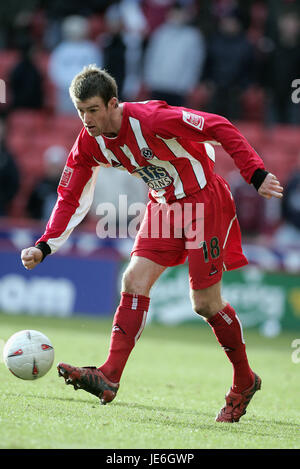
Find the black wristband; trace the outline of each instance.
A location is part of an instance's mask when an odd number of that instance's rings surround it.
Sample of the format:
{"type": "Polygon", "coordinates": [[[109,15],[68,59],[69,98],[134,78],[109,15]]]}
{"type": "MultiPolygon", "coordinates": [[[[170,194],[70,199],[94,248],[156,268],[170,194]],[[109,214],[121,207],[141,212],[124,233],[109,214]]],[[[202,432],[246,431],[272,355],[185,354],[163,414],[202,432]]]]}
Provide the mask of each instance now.
{"type": "Polygon", "coordinates": [[[268,173],[269,172],[260,168],[259,168],[254,171],[254,172],[251,179],[251,182],[257,191],[259,191],[258,190],[265,179],[268,173]]]}
{"type": "Polygon", "coordinates": [[[51,254],[51,249],[47,243],[45,242],[39,242],[39,243],[35,245],[35,247],[41,250],[43,255],[41,262],[44,260],[47,255],[51,254]]]}

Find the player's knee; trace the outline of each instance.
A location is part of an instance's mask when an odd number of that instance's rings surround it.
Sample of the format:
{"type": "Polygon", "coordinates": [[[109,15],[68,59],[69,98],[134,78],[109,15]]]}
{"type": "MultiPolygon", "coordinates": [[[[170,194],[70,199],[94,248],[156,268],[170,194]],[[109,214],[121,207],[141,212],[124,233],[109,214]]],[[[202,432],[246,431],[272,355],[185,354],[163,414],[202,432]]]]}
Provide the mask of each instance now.
{"type": "Polygon", "coordinates": [[[203,297],[199,297],[195,298],[191,296],[192,305],[194,312],[208,320],[210,318],[214,315],[219,311],[222,310],[223,304],[223,302],[221,298],[212,300],[211,298],[204,295],[203,297]]]}
{"type": "Polygon", "coordinates": [[[134,270],[135,269],[130,269],[124,272],[122,279],[122,291],[128,293],[133,294],[137,294],[147,296],[149,296],[150,287],[147,282],[145,278],[144,278],[139,275],[138,276],[134,270]]]}
{"type": "Polygon", "coordinates": [[[200,301],[202,302],[198,302],[195,304],[193,304],[193,309],[195,313],[207,319],[213,316],[214,314],[214,309],[211,304],[205,301],[200,301]]]}
{"type": "Polygon", "coordinates": [[[205,289],[201,290],[190,290],[190,296],[193,309],[195,312],[206,319],[210,318],[218,312],[221,311],[226,304],[223,299],[221,293],[221,282],[205,289]]]}

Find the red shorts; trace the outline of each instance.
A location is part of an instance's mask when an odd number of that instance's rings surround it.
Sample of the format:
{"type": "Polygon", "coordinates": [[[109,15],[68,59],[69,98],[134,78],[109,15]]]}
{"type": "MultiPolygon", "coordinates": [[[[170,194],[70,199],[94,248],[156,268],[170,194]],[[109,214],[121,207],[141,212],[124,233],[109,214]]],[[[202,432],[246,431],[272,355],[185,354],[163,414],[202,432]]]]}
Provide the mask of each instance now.
{"type": "Polygon", "coordinates": [[[164,266],[172,266],[183,264],[188,258],[190,285],[192,289],[204,289],[220,281],[223,271],[236,269],[249,263],[242,252],[240,227],[237,219],[235,205],[228,185],[224,179],[216,175],[202,191],[169,204],[161,204],[150,201],[134,244],[131,255],[144,257],[164,266]]]}

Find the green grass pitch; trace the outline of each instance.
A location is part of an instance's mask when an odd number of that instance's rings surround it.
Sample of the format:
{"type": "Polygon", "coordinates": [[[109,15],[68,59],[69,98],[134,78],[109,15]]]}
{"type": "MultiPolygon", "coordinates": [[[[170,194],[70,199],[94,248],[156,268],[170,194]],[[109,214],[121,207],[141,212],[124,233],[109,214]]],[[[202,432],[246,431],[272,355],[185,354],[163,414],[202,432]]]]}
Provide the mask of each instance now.
{"type": "MultiPolygon", "coordinates": [[[[255,371],[263,378],[262,390],[256,393],[248,408],[247,413],[237,424],[215,423],[216,412],[224,405],[224,396],[231,383],[232,370],[227,358],[207,325],[187,325],[172,327],[148,324],[128,362],[123,375],[119,392],[115,400],[110,405],[100,406],[97,398],[81,390],[75,392],[72,386],[65,386],[63,378],[58,378],[55,365],[46,376],[36,381],[23,381],[16,378],[0,362],[0,448],[53,449],[71,448],[158,449],[295,449],[300,447],[299,365],[292,361],[292,341],[297,337],[297,333],[283,334],[276,338],[266,339],[251,331],[244,331],[250,363],[255,371]]],[[[12,316],[0,314],[0,339],[5,341],[15,332],[22,329],[37,329],[49,336],[55,348],[55,363],[62,361],[80,366],[99,365],[106,359],[112,321],[83,318],[61,319],[24,316],[12,316]]]]}

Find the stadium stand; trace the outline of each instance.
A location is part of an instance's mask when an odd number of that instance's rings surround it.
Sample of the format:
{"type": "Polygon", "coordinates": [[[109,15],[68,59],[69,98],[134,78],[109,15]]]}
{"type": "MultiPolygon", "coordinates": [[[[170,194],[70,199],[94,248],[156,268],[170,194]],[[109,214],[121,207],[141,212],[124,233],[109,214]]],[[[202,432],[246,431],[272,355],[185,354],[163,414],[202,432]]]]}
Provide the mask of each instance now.
{"type": "Polygon", "coordinates": [[[45,150],[53,145],[61,145],[70,150],[81,127],[79,118],[71,116],[58,116],[46,113],[45,111],[39,111],[21,110],[15,111],[9,115],[7,131],[7,142],[14,154],[21,172],[21,186],[19,192],[12,205],[11,210],[11,216],[16,217],[26,216],[25,208],[29,194],[35,183],[43,174],[43,155],[45,150]]]}

